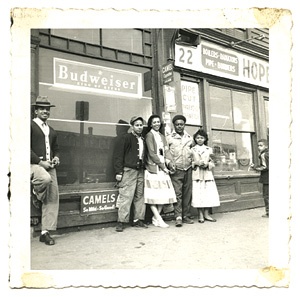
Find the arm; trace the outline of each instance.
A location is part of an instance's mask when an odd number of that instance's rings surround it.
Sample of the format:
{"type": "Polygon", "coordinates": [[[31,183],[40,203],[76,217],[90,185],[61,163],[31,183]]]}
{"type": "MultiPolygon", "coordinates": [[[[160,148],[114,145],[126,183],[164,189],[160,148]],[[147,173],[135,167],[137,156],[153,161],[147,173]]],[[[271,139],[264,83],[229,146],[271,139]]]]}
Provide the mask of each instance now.
{"type": "Polygon", "coordinates": [[[261,165],[256,167],[255,168],[256,171],[268,171],[269,163],[269,154],[267,153],[262,153],[260,157],[261,161],[261,165]]]}
{"type": "MultiPolygon", "coordinates": [[[[166,168],[164,162],[162,162],[162,158],[159,157],[156,151],[156,148],[155,141],[154,137],[152,133],[148,133],[146,136],[146,139],[145,139],[147,147],[147,152],[149,155],[151,160],[163,170],[166,168]]],[[[162,156],[163,158],[164,160],[164,156],[162,156]]]]}
{"type": "Polygon", "coordinates": [[[121,181],[123,173],[124,165],[124,158],[125,142],[125,138],[124,136],[122,137],[116,141],[116,144],[114,154],[115,152],[114,159],[114,168],[116,175],[116,179],[117,181],[121,181]]]}

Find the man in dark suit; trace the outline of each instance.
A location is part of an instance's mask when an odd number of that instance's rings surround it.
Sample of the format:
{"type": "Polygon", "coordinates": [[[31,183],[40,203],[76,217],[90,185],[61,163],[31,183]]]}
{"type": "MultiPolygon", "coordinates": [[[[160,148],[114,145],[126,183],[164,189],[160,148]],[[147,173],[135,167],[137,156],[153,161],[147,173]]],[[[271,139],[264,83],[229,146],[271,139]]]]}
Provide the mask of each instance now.
{"type": "Polygon", "coordinates": [[[41,234],[39,240],[47,245],[54,245],[55,241],[50,235],[49,231],[56,231],[59,205],[59,197],[56,168],[59,164],[59,150],[56,131],[48,125],[47,120],[50,115],[50,108],[55,106],[48,101],[47,97],[39,96],[33,105],[35,118],[31,121],[31,181],[33,189],[33,204],[37,207],[41,208],[42,215],[41,224],[41,234]]]}

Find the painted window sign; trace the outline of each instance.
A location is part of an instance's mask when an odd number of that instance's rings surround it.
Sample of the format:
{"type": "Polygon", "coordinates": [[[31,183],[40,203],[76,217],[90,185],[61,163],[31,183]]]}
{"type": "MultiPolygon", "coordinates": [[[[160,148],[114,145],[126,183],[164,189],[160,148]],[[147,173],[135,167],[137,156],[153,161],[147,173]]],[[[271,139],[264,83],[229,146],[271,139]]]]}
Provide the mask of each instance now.
{"type": "Polygon", "coordinates": [[[194,83],[186,81],[181,81],[181,88],[182,108],[183,114],[188,120],[188,124],[200,126],[201,124],[200,112],[200,108],[199,101],[200,103],[199,94],[199,88],[197,83],[194,83]]]}
{"type": "Polygon", "coordinates": [[[175,64],[176,66],[210,74],[253,84],[265,87],[269,87],[269,63],[263,59],[259,59],[249,55],[243,54],[237,51],[223,47],[207,42],[202,42],[197,48],[175,44],[175,64]]]}
{"type": "Polygon", "coordinates": [[[142,97],[141,74],[118,69],[111,68],[62,59],[54,58],[54,87],[62,89],[67,89],[75,91],[79,91],[112,95],[116,95],[130,97],[142,97]]]}
{"type": "Polygon", "coordinates": [[[119,195],[118,190],[111,190],[113,191],[94,192],[82,193],[81,196],[81,214],[86,215],[98,213],[115,210],[116,208],[116,203],[118,195],[119,195]]]}

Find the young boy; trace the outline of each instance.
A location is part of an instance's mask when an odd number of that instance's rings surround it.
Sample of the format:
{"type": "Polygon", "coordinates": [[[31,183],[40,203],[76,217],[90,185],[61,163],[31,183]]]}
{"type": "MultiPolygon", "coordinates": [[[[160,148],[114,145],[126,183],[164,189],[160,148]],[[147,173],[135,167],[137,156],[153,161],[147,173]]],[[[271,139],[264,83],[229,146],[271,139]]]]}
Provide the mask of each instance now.
{"type": "Polygon", "coordinates": [[[116,174],[117,186],[119,189],[119,196],[117,201],[118,215],[118,223],[116,229],[117,232],[122,232],[125,224],[129,222],[131,205],[133,204],[133,226],[148,228],[143,222],[145,215],[145,206],[143,194],[144,188],[144,159],[145,143],[142,135],[144,119],[138,115],[131,118],[130,123],[132,127],[132,132],[124,135],[118,144],[116,148],[114,162],[114,167],[116,174]]]}
{"type": "Polygon", "coordinates": [[[268,218],[269,216],[269,155],[268,142],[266,139],[262,139],[258,141],[258,145],[259,155],[260,165],[258,166],[253,165],[255,164],[251,164],[251,167],[255,169],[256,171],[260,172],[260,177],[259,182],[263,184],[263,195],[265,206],[266,213],[262,216],[268,218]]]}

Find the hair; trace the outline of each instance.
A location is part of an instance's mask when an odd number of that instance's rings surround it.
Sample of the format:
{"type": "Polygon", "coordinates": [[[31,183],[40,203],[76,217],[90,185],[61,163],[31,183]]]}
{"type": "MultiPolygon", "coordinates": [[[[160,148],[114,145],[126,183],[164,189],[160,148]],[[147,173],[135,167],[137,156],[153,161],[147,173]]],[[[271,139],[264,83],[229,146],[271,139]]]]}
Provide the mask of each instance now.
{"type": "Polygon", "coordinates": [[[198,135],[205,137],[205,139],[204,144],[207,145],[208,141],[208,135],[205,130],[204,130],[200,128],[193,136],[194,142],[197,144],[196,140],[195,140],[198,135]]]}
{"type": "Polygon", "coordinates": [[[150,116],[147,123],[146,133],[147,133],[152,129],[151,124],[152,124],[152,120],[155,118],[159,118],[161,123],[161,125],[159,131],[160,132],[162,133],[163,131],[162,132],[163,126],[162,121],[160,116],[156,114],[154,114],[150,116]]]}
{"type": "Polygon", "coordinates": [[[268,140],[266,139],[260,139],[259,138],[258,143],[263,143],[267,148],[268,146],[268,140]]]}

